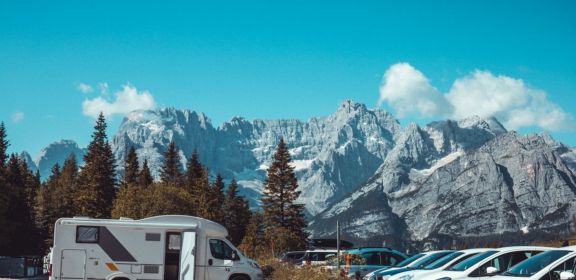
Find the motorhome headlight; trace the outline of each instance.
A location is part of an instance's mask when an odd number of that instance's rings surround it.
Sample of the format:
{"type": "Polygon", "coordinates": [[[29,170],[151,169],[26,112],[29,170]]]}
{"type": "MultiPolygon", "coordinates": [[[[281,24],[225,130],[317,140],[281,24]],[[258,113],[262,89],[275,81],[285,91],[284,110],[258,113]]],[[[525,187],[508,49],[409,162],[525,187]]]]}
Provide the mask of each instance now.
{"type": "Polygon", "coordinates": [[[249,261],[249,263],[252,268],[259,269],[261,268],[257,262],[249,261]]]}

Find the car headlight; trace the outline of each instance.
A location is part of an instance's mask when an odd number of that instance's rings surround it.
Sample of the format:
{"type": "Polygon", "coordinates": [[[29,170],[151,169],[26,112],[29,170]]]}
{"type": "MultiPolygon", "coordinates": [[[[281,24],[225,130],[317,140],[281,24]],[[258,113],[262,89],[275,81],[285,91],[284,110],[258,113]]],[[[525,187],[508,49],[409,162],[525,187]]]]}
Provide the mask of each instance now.
{"type": "Polygon", "coordinates": [[[412,280],[413,276],[414,275],[404,275],[400,277],[399,276],[398,280],[412,280]]]}

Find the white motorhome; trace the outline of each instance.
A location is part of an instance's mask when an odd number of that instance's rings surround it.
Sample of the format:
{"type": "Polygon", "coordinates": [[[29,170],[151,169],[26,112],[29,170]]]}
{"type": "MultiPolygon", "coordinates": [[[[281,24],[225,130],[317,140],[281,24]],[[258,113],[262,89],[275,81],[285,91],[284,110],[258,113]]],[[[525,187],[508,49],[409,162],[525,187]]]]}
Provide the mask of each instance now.
{"type": "Polygon", "coordinates": [[[228,231],[218,223],[197,217],[177,215],[168,215],[147,218],[139,220],[125,219],[60,218],[55,224],[54,237],[50,267],[50,280],[206,280],[258,280],[263,279],[262,271],[256,262],[242,255],[226,238],[228,231]]]}

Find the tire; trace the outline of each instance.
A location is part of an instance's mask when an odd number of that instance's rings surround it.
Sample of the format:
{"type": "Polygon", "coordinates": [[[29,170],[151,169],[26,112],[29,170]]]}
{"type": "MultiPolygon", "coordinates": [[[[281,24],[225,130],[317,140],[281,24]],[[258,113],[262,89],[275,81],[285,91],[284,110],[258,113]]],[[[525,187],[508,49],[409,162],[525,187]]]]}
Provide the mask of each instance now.
{"type": "Polygon", "coordinates": [[[248,276],[244,275],[233,275],[228,279],[231,280],[250,280],[250,278],[248,276]]]}

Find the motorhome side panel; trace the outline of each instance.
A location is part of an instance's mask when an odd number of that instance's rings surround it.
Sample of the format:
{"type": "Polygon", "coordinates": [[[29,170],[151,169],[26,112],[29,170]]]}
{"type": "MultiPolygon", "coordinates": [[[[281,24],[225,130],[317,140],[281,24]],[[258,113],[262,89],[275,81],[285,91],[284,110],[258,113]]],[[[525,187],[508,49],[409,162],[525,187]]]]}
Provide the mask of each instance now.
{"type": "MultiPolygon", "coordinates": [[[[85,250],[86,254],[84,279],[104,279],[111,274],[121,272],[131,275],[138,279],[164,279],[164,269],[166,236],[166,230],[161,228],[151,228],[129,227],[118,225],[91,225],[73,224],[61,224],[56,226],[55,234],[56,238],[53,251],[55,261],[61,260],[63,251],[71,249],[85,250]]],[[[60,280],[62,267],[66,263],[62,262],[58,265],[53,261],[53,276],[55,280],[60,280]]]]}

